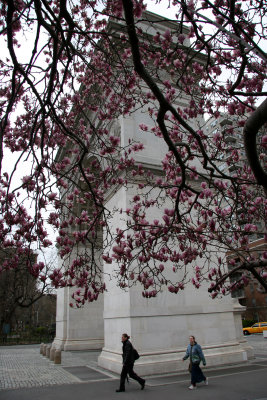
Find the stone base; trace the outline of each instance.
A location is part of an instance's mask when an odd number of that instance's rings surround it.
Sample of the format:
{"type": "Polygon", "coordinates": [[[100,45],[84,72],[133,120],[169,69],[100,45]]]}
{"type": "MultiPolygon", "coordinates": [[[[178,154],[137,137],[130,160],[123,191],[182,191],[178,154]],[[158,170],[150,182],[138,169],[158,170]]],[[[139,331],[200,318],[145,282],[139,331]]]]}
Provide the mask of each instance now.
{"type": "MultiPolygon", "coordinates": [[[[162,351],[146,353],[140,353],[140,359],[135,364],[136,370],[138,374],[146,376],[151,375],[169,373],[175,373],[186,370],[187,364],[181,359],[184,357],[186,349],[178,349],[175,351],[162,351]]],[[[220,366],[232,364],[243,363],[253,356],[253,349],[245,342],[237,343],[227,343],[218,345],[206,346],[202,346],[203,351],[207,362],[207,366],[220,366]]],[[[101,367],[120,374],[122,366],[122,358],[120,353],[110,350],[104,348],[101,353],[98,359],[98,365],[101,367]]]]}
{"type": "Polygon", "coordinates": [[[52,346],[58,349],[66,351],[77,350],[98,350],[102,349],[104,344],[104,340],[102,339],[71,339],[65,339],[55,338],[53,342],[52,346]]]}
{"type": "Polygon", "coordinates": [[[240,344],[242,347],[247,353],[248,359],[252,359],[255,358],[254,354],[254,350],[248,343],[246,339],[244,339],[240,341],[240,344]]]}

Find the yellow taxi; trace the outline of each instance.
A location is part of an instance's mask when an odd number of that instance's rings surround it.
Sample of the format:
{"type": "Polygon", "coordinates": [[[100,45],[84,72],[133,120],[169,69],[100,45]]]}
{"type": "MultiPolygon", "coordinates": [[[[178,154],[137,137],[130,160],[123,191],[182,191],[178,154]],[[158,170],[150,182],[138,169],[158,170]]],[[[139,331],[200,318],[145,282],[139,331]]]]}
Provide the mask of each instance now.
{"type": "Polygon", "coordinates": [[[243,334],[246,335],[252,334],[255,333],[261,333],[265,330],[267,330],[267,322],[259,322],[254,324],[250,327],[247,327],[243,328],[243,334]]]}

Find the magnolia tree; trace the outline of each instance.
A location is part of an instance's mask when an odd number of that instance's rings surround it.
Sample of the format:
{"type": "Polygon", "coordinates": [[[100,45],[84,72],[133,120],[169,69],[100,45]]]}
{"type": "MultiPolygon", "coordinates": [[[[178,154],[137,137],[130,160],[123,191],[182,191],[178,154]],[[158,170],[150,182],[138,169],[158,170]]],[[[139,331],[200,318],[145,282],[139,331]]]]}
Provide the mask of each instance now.
{"type": "MultiPolygon", "coordinates": [[[[50,278],[54,287],[77,286],[73,296],[77,306],[96,300],[105,289],[102,270],[103,261],[117,265],[114,276],[122,289],[138,283],[143,287],[143,297],[153,297],[166,286],[170,292],[177,293],[190,283],[198,288],[205,279],[210,282],[209,290],[213,297],[245,286],[252,275],[267,289],[267,252],[256,253],[251,250],[251,234],[265,235],[266,199],[267,184],[266,159],[267,136],[264,130],[267,114],[264,86],[267,57],[263,50],[264,8],[261,1],[210,0],[196,1],[189,0],[153,1],[166,8],[172,7],[173,13],[164,30],[156,30],[163,18],[147,12],[145,3],[141,0],[72,1],[68,0],[3,0],[1,6],[1,33],[8,53],[1,61],[1,162],[10,151],[17,158],[9,172],[3,165],[1,172],[1,226],[0,239],[2,248],[17,247],[17,255],[26,255],[36,248],[44,249],[53,245],[54,231],[62,266],[51,273],[50,278]],[[144,136],[153,134],[164,142],[167,149],[159,175],[136,161],[136,154],[142,154],[145,144],[132,140],[123,144],[115,124],[118,119],[129,116],[137,110],[147,112],[154,124],[140,126],[144,136]],[[106,208],[106,194],[134,183],[139,188],[129,208],[118,210],[125,224],[114,232],[112,225],[113,210],[106,208]],[[208,117],[218,119],[225,114],[236,123],[211,135],[205,130],[203,121],[208,117]],[[236,128],[244,130],[244,146],[239,139],[239,147],[230,145],[226,137],[238,135],[236,128]],[[162,217],[156,220],[149,215],[154,208],[162,210],[162,217]],[[181,98],[186,100],[186,106],[178,105],[181,98]],[[246,149],[247,159],[242,158],[242,148],[246,149]]],[[[43,264],[28,262],[28,269],[44,281],[43,264]]],[[[12,257],[0,269],[17,268],[17,257],[12,257]]]]}

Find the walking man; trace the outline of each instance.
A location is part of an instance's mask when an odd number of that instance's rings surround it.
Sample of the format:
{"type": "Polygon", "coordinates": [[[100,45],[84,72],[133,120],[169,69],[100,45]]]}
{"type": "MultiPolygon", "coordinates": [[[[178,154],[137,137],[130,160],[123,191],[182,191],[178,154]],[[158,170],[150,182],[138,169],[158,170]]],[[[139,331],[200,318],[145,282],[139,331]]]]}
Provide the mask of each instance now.
{"type": "Polygon", "coordinates": [[[135,360],[134,357],[133,351],[133,347],[130,341],[129,340],[130,336],[129,336],[125,333],[123,333],[121,339],[123,344],[122,349],[123,352],[122,357],[123,361],[123,365],[120,378],[120,385],[119,389],[116,390],[116,392],[125,392],[125,382],[127,375],[127,374],[133,379],[137,381],[138,381],[141,386],[141,390],[143,390],[145,386],[145,380],[138,376],[133,370],[135,360]]]}

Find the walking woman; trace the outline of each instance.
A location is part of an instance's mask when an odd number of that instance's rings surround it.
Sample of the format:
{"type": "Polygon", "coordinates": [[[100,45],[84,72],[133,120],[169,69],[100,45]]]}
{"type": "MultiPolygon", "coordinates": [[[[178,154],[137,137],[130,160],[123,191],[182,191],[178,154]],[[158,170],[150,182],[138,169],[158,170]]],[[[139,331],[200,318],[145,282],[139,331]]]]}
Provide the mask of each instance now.
{"type": "Polygon", "coordinates": [[[203,373],[200,367],[200,362],[202,361],[204,366],[206,365],[206,361],[200,345],[195,341],[195,337],[194,336],[190,336],[190,342],[187,348],[185,356],[184,355],[183,360],[190,359],[189,370],[191,374],[191,384],[188,389],[196,389],[196,383],[198,383],[204,381],[205,384],[208,385],[208,380],[203,373]]]}
{"type": "Polygon", "coordinates": [[[138,381],[141,386],[141,390],[143,390],[145,386],[145,380],[138,376],[133,370],[135,360],[134,356],[133,347],[130,341],[129,340],[130,336],[129,336],[125,333],[123,333],[121,339],[123,344],[122,348],[123,354],[122,353],[123,363],[123,367],[121,372],[120,381],[120,385],[119,389],[116,390],[116,392],[125,392],[125,382],[127,375],[127,374],[133,379],[137,381],[138,381]]]}

